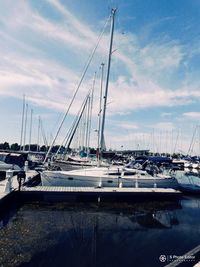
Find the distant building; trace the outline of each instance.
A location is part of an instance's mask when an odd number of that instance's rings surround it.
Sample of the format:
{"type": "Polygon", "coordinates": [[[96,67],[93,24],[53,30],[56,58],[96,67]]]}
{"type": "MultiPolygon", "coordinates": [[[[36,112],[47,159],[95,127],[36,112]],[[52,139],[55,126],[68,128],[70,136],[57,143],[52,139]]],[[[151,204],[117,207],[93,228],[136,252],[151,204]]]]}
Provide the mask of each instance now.
{"type": "Polygon", "coordinates": [[[151,150],[119,150],[121,151],[116,151],[117,154],[126,155],[130,155],[135,157],[138,156],[149,155],[149,151],[151,150]]]}

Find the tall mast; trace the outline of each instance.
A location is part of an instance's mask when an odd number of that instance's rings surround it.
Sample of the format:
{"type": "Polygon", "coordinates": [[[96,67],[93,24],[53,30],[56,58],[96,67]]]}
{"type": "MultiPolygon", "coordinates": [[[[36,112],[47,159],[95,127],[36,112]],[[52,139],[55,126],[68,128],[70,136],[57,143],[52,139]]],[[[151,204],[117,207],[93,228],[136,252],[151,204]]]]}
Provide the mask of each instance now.
{"type": "MultiPolygon", "coordinates": [[[[100,149],[101,152],[104,143],[104,135],[105,119],[107,103],[108,88],[109,84],[110,69],[111,63],[112,48],[113,42],[114,25],[114,21],[116,10],[116,8],[113,8],[111,11],[111,22],[110,39],[110,43],[109,52],[107,70],[106,83],[105,90],[104,103],[103,112],[102,121],[101,132],[100,149]]],[[[101,157],[101,153],[100,154],[100,159],[101,157]]]]}
{"type": "Polygon", "coordinates": [[[37,141],[37,152],[39,152],[39,148],[40,136],[41,120],[39,115],[38,120],[38,128],[37,141]]]}
{"type": "Polygon", "coordinates": [[[90,98],[89,94],[85,100],[85,102],[82,108],[82,110],[79,116],[77,121],[76,122],[75,126],[72,130],[72,134],[71,132],[70,135],[68,139],[69,139],[67,146],[66,147],[68,151],[69,148],[71,143],[74,136],[79,125],[80,121],[82,118],[84,112],[86,108],[87,103],[88,104],[90,98]]]}
{"type": "Polygon", "coordinates": [[[104,69],[104,65],[106,64],[102,63],[101,66],[101,76],[100,91],[99,111],[98,118],[99,116],[98,121],[98,141],[97,148],[98,150],[97,159],[99,162],[99,157],[101,152],[100,149],[100,140],[101,124],[101,119],[102,115],[101,117],[102,111],[102,93],[103,85],[104,69]]]}
{"type": "Polygon", "coordinates": [[[31,143],[32,129],[32,119],[33,113],[33,109],[31,109],[30,118],[30,126],[29,139],[29,153],[31,149],[31,143]]]}
{"type": "Polygon", "coordinates": [[[28,106],[28,105],[27,103],[26,105],[25,118],[24,132],[24,136],[23,147],[23,151],[25,151],[26,136],[27,120],[28,106]]]}
{"type": "Polygon", "coordinates": [[[24,119],[25,105],[25,95],[23,95],[23,104],[22,119],[21,130],[20,145],[20,150],[22,150],[23,143],[23,139],[24,125],[24,119]]]}
{"type": "Polygon", "coordinates": [[[90,108],[89,113],[89,118],[88,133],[88,138],[87,142],[88,140],[87,147],[87,156],[89,152],[90,141],[91,131],[92,122],[91,124],[92,118],[93,107],[94,91],[96,79],[96,71],[94,74],[92,89],[91,94],[90,108]]]}

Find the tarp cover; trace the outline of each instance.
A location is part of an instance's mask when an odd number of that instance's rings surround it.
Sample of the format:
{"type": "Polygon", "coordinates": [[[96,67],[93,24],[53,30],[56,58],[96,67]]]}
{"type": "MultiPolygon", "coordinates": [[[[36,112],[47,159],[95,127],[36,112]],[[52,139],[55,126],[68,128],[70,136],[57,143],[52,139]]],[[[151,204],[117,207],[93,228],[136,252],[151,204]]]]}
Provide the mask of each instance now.
{"type": "Polygon", "coordinates": [[[0,152],[0,161],[4,162],[8,164],[14,164],[20,166],[18,167],[23,167],[26,159],[25,158],[23,154],[14,153],[10,153],[0,152]]]}

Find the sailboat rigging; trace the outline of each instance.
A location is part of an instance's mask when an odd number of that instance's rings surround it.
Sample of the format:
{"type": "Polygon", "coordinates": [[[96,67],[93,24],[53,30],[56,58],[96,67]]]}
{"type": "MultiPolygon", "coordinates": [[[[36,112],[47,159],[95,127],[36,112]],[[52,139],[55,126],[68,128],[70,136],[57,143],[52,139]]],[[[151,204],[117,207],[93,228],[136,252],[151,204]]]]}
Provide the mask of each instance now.
{"type": "MultiPolygon", "coordinates": [[[[41,174],[42,186],[75,186],[80,187],[84,186],[97,187],[138,187],[138,183],[143,187],[148,187],[177,188],[177,183],[175,179],[170,176],[165,176],[160,174],[153,176],[142,170],[130,169],[117,166],[109,167],[96,166],[98,167],[83,168],[83,169],[68,171],[45,171],[41,174]]],[[[116,9],[112,9],[111,14],[110,42],[107,69],[106,81],[104,99],[103,108],[103,112],[101,124],[100,135],[100,146],[99,148],[100,154],[99,158],[102,159],[102,152],[104,144],[104,133],[106,112],[108,91],[109,85],[109,81],[111,62],[113,39],[114,29],[115,23],[115,19],[116,9]]]]}

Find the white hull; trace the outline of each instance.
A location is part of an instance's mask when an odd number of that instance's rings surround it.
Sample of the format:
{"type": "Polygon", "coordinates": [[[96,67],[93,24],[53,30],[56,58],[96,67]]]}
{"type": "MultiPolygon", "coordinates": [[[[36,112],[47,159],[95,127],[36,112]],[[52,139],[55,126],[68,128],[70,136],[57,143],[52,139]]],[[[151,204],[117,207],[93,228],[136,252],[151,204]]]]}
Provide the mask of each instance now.
{"type": "Polygon", "coordinates": [[[17,165],[13,164],[8,164],[4,162],[0,162],[0,171],[6,171],[10,169],[10,170],[14,170],[18,171],[22,169],[17,165]]]}
{"type": "Polygon", "coordinates": [[[197,169],[199,168],[199,163],[193,163],[192,166],[192,168],[197,169]]]}
{"type": "Polygon", "coordinates": [[[117,170],[114,172],[109,172],[107,168],[92,168],[88,169],[69,171],[46,171],[41,174],[41,180],[43,186],[57,186],[80,187],[144,187],[151,188],[155,187],[164,188],[177,188],[177,183],[175,179],[170,177],[162,176],[158,176],[154,177],[143,172],[133,175],[129,175],[125,176],[125,174],[120,173],[117,176],[117,170]]]}
{"type": "Polygon", "coordinates": [[[184,163],[184,168],[188,168],[199,169],[200,168],[200,164],[198,163],[186,162],[188,163],[184,163]]]}
{"type": "Polygon", "coordinates": [[[184,164],[184,168],[192,168],[192,163],[190,162],[185,162],[184,164]]]}

